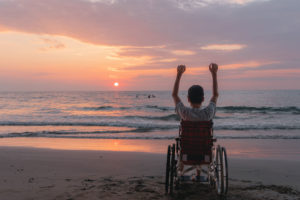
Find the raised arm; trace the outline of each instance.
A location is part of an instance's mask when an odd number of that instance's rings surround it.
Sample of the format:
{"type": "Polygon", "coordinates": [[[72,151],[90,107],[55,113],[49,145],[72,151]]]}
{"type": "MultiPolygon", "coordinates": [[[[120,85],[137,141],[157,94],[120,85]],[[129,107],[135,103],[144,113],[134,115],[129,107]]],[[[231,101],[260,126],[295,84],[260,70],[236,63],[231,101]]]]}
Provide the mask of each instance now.
{"type": "Polygon", "coordinates": [[[179,86],[182,74],[183,74],[186,68],[186,66],[184,65],[179,65],[177,68],[177,74],[173,89],[172,96],[176,107],[177,103],[179,103],[181,101],[178,95],[179,86]]]}
{"type": "Polygon", "coordinates": [[[218,95],[219,97],[218,89],[217,74],[218,69],[218,65],[214,63],[212,63],[209,65],[209,69],[211,73],[213,82],[213,95],[211,99],[212,102],[217,103],[218,95]]]}

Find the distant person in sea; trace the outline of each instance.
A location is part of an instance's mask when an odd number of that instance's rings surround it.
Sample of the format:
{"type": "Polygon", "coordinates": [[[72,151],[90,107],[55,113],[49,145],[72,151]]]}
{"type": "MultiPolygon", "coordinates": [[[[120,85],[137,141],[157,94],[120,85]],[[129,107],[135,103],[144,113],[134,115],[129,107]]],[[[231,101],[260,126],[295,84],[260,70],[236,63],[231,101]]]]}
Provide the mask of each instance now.
{"type": "Polygon", "coordinates": [[[207,107],[202,108],[202,104],[204,100],[204,92],[203,88],[199,85],[194,85],[189,88],[188,93],[188,101],[191,107],[186,107],[182,102],[178,95],[179,86],[181,78],[186,69],[186,65],[179,65],[177,68],[177,74],[174,86],[172,95],[175,105],[175,110],[182,120],[187,121],[208,121],[212,120],[215,114],[216,110],[216,105],[219,94],[218,89],[217,77],[218,65],[212,62],[209,66],[209,71],[211,72],[213,84],[213,94],[207,107]]]}

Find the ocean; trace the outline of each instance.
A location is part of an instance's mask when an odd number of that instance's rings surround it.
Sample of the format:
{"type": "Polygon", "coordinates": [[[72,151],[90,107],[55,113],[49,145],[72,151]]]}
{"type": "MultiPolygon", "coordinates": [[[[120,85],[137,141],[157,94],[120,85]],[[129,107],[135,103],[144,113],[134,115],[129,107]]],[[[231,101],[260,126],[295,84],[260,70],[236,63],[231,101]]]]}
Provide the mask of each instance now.
{"type": "MultiPolygon", "coordinates": [[[[85,91],[81,92],[0,92],[0,138],[26,137],[69,138],[133,139],[171,139],[177,136],[178,132],[179,118],[175,113],[173,101],[171,97],[171,91],[128,91],[92,92],[85,91]]],[[[278,90],[276,91],[221,91],[217,106],[217,111],[214,120],[214,134],[216,138],[229,139],[300,139],[300,90],[278,90]]],[[[183,102],[187,105],[187,92],[183,91],[179,93],[183,102]]],[[[207,105],[211,94],[207,91],[203,106],[207,105]]]]}

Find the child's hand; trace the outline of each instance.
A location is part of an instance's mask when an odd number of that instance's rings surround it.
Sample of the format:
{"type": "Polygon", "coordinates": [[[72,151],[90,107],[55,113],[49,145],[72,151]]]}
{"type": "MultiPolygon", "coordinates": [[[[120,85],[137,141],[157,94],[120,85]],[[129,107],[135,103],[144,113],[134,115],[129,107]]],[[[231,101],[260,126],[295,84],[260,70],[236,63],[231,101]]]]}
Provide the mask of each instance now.
{"type": "Polygon", "coordinates": [[[177,70],[177,74],[178,74],[182,75],[185,71],[186,70],[186,66],[184,65],[178,65],[177,70]]]}
{"type": "Polygon", "coordinates": [[[218,65],[214,63],[212,63],[209,65],[209,69],[212,74],[216,74],[218,70],[218,65]]]}

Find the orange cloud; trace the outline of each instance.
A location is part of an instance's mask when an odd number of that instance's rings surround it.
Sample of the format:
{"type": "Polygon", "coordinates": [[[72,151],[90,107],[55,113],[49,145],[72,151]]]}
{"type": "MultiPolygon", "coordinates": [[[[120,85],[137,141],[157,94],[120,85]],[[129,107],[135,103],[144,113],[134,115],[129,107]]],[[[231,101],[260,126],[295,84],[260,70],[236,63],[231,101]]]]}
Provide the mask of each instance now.
{"type": "Polygon", "coordinates": [[[210,50],[227,51],[240,50],[245,48],[246,46],[247,45],[239,44],[210,44],[212,45],[202,46],[201,49],[204,50],[210,50]]]}
{"type": "Polygon", "coordinates": [[[276,61],[265,61],[267,62],[261,61],[263,62],[257,61],[247,61],[249,62],[238,63],[222,65],[221,64],[220,69],[229,70],[245,68],[254,68],[266,65],[277,64],[280,62],[276,61]]]}
{"type": "Polygon", "coordinates": [[[172,53],[179,56],[194,55],[196,54],[196,52],[188,50],[173,50],[172,53]]]}
{"type": "Polygon", "coordinates": [[[53,39],[53,37],[51,38],[41,38],[41,40],[47,45],[44,47],[39,48],[42,50],[55,49],[61,49],[66,48],[65,44],[64,44],[60,41],[56,39],[53,39]]]}

